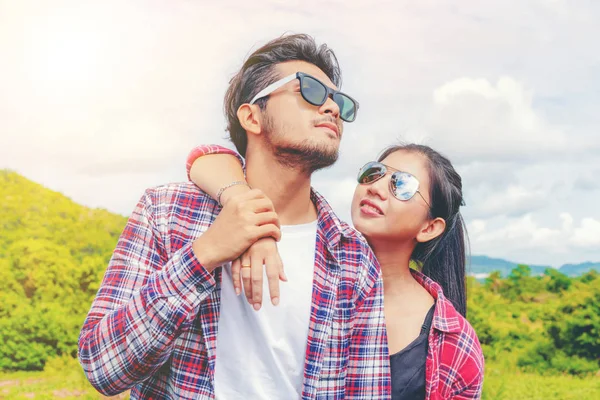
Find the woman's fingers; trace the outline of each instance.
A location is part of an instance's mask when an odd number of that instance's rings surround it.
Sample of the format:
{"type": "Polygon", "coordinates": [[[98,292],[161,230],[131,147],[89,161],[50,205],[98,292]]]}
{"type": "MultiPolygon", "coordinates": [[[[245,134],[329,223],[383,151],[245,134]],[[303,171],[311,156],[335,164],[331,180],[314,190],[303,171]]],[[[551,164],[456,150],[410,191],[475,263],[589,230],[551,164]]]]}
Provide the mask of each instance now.
{"type": "Polygon", "coordinates": [[[264,274],[263,259],[262,257],[251,257],[251,295],[253,308],[257,311],[261,308],[262,304],[263,275],[264,274]]]}
{"type": "Polygon", "coordinates": [[[242,257],[241,275],[244,294],[249,304],[253,305],[252,298],[251,268],[250,257],[245,252],[242,257]]]}
{"type": "Polygon", "coordinates": [[[271,303],[275,306],[279,305],[280,295],[280,288],[279,284],[280,272],[282,269],[282,265],[277,253],[275,255],[271,254],[265,259],[265,273],[267,277],[270,296],[271,298],[271,303]]]}
{"type": "Polygon", "coordinates": [[[233,284],[236,295],[240,296],[239,295],[241,292],[241,276],[240,271],[242,263],[241,259],[239,258],[237,259],[236,259],[232,262],[231,269],[233,284]]]}

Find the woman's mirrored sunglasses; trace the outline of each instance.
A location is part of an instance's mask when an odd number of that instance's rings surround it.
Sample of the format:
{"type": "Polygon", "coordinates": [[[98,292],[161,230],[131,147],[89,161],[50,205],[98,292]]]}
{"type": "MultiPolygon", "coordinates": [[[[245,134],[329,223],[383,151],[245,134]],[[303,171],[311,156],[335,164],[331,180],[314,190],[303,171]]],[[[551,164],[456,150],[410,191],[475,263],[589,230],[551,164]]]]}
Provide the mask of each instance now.
{"type": "Polygon", "coordinates": [[[394,197],[402,201],[406,201],[412,198],[417,192],[430,208],[432,207],[419,191],[419,182],[417,178],[410,173],[399,171],[380,162],[369,162],[360,169],[358,176],[358,183],[363,184],[372,184],[386,175],[388,170],[396,171],[391,174],[390,185],[390,190],[394,197]]]}

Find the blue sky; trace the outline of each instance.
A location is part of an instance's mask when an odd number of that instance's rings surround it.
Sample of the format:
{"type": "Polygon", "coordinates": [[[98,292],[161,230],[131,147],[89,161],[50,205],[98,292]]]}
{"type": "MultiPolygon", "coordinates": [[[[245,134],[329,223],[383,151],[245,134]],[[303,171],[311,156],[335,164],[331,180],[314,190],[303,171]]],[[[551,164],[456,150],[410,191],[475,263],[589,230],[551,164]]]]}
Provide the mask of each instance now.
{"type": "Polygon", "coordinates": [[[339,163],[315,175],[314,186],[327,196],[341,216],[348,219],[356,169],[398,139],[426,143],[448,155],[463,177],[467,205],[463,211],[469,228],[472,252],[517,261],[558,266],[566,262],[600,261],[600,53],[598,49],[600,3],[593,1],[534,0],[478,1],[304,1],[218,2],[182,1],[0,1],[0,168],[11,168],[86,205],[128,215],[146,187],[185,179],[184,159],[191,148],[199,143],[226,143],[221,103],[228,81],[251,49],[285,32],[306,32],[335,49],[343,71],[343,88],[362,103],[358,120],[346,126],[339,163]]]}

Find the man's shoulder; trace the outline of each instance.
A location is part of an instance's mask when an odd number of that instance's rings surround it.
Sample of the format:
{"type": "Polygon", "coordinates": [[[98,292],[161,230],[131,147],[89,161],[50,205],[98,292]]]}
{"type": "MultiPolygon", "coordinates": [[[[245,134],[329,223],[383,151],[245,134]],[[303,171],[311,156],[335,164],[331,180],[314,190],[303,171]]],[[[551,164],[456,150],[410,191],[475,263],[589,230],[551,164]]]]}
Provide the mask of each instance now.
{"type": "Polygon", "coordinates": [[[358,245],[362,247],[370,248],[367,242],[365,237],[355,228],[343,220],[339,220],[340,231],[342,235],[346,240],[349,245],[358,245]]]}
{"type": "Polygon", "coordinates": [[[318,210],[319,218],[323,219],[327,226],[337,229],[342,236],[349,242],[354,242],[359,243],[362,245],[368,245],[363,235],[345,221],[341,220],[325,198],[325,197],[313,188],[311,192],[312,199],[314,200],[318,210]]]}
{"type": "Polygon", "coordinates": [[[147,188],[144,194],[146,201],[153,209],[153,213],[158,214],[168,213],[174,211],[196,210],[207,208],[213,209],[218,207],[217,203],[208,195],[191,182],[175,182],[147,188]]]}
{"type": "Polygon", "coordinates": [[[341,235],[341,239],[338,246],[340,258],[339,260],[342,265],[342,269],[353,273],[358,273],[359,279],[371,282],[367,286],[371,287],[379,273],[379,266],[376,258],[371,248],[363,235],[349,224],[343,221],[339,220],[339,227],[341,235]]]}
{"type": "Polygon", "coordinates": [[[347,268],[354,269],[357,263],[369,264],[370,265],[376,264],[374,255],[371,249],[363,235],[353,227],[346,222],[340,219],[333,209],[322,195],[313,188],[311,194],[313,200],[317,206],[319,217],[325,230],[325,237],[338,249],[341,263],[347,268]],[[349,263],[344,261],[352,261],[349,263]]]}

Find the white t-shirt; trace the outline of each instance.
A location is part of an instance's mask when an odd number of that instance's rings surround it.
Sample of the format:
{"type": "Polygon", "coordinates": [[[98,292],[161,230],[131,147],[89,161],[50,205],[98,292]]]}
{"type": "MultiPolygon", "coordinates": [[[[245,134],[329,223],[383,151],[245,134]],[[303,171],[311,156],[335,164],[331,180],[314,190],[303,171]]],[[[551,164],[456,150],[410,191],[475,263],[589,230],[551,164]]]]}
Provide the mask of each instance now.
{"type": "Polygon", "coordinates": [[[289,282],[280,282],[280,302],[278,306],[271,305],[267,281],[265,276],[263,283],[263,295],[262,308],[256,312],[247,301],[243,292],[237,297],[233,287],[230,268],[223,268],[221,290],[221,306],[216,349],[215,392],[218,400],[247,399],[297,399],[301,398],[305,356],[311,306],[316,240],[317,221],[308,224],[281,226],[282,237],[277,247],[289,282]]]}

